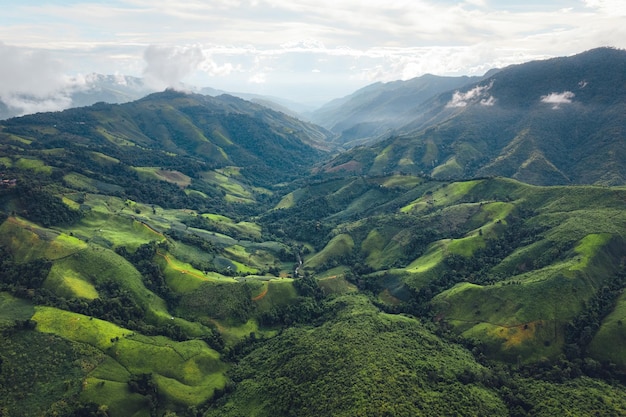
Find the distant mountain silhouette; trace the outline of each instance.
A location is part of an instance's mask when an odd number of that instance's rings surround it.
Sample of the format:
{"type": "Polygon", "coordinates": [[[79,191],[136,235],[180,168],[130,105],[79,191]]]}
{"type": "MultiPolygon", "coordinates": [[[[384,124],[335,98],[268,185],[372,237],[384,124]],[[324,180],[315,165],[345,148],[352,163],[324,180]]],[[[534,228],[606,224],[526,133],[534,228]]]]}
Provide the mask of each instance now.
{"type": "Polygon", "coordinates": [[[400,127],[411,121],[420,110],[419,106],[432,97],[449,90],[461,87],[470,83],[477,82],[482,77],[444,77],[427,74],[407,81],[397,81],[386,83],[376,83],[365,87],[346,97],[334,100],[312,113],[311,120],[316,123],[329,129],[337,135],[333,142],[348,147],[366,143],[372,143],[376,138],[400,127]]]}

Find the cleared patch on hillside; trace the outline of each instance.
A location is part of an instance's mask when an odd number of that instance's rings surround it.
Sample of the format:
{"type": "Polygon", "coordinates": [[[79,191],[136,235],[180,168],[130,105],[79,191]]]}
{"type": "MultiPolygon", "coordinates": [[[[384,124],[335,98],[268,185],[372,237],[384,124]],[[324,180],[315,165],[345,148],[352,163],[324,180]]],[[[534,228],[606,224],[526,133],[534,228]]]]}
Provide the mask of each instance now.
{"type": "Polygon", "coordinates": [[[169,182],[177,185],[182,188],[188,187],[191,183],[191,178],[179,171],[173,170],[166,170],[156,167],[134,167],[134,170],[139,174],[140,178],[153,179],[169,182]]]}

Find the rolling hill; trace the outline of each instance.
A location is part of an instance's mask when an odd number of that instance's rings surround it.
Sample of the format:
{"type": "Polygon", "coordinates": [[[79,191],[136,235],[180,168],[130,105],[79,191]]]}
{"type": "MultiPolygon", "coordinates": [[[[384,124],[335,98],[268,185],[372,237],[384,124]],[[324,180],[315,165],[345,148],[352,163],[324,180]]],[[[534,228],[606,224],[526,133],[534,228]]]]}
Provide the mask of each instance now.
{"type": "Polygon", "coordinates": [[[619,114],[623,92],[599,88],[605,80],[620,83],[620,70],[599,76],[610,63],[619,70],[623,52],[603,48],[579,56],[513,66],[476,83],[437,96],[428,104],[431,118],[415,118],[404,133],[369,147],[360,146],[330,159],[331,132],[230,95],[211,97],[166,90],[123,105],[104,104],[7,120],[0,124],[0,388],[0,416],[204,416],[500,415],[504,416],[619,415],[626,413],[626,330],[626,189],[619,176],[624,162],[619,114]],[[530,151],[540,153],[564,174],[575,167],[581,171],[564,185],[540,185],[558,176],[534,160],[500,177],[487,169],[514,167],[530,151]],[[524,124],[527,134],[507,146],[505,139],[524,124]],[[589,145],[583,158],[583,128],[601,143],[589,145]],[[501,136],[506,151],[493,148],[493,162],[482,163],[501,136]],[[584,81],[574,93],[570,84],[585,73],[584,81]],[[452,168],[467,162],[457,177],[452,168]],[[589,118],[575,122],[585,110],[589,118]],[[521,80],[537,84],[523,88],[521,80]]]}
{"type": "Polygon", "coordinates": [[[506,68],[481,81],[437,96],[424,103],[415,118],[386,139],[370,147],[359,147],[341,155],[324,167],[327,172],[340,170],[371,175],[396,172],[427,175],[441,179],[460,179],[481,176],[505,176],[538,185],[591,184],[616,185],[626,183],[623,118],[626,101],[626,51],[607,48],[601,48],[573,56],[533,62],[506,68]]]}

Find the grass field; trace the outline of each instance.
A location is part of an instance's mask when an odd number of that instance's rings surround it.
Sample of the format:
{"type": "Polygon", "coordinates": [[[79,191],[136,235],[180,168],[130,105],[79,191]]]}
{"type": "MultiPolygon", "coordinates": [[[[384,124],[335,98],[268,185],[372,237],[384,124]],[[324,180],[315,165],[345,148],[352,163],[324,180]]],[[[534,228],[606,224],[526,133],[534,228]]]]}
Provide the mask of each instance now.
{"type": "Polygon", "coordinates": [[[224,276],[214,272],[206,272],[197,270],[188,263],[181,261],[169,254],[159,253],[157,256],[157,261],[161,266],[168,285],[173,290],[178,293],[186,293],[198,289],[203,282],[236,282],[233,278],[224,276]]]}
{"type": "Polygon", "coordinates": [[[610,361],[618,365],[622,370],[626,370],[626,351],[623,349],[626,344],[626,293],[623,293],[618,299],[615,309],[605,318],[589,346],[589,350],[593,357],[603,361],[610,361]]]}
{"type": "Polygon", "coordinates": [[[330,240],[326,246],[322,250],[304,261],[304,267],[308,269],[314,269],[319,267],[332,260],[337,260],[342,257],[350,254],[354,246],[354,242],[351,236],[347,234],[339,234],[330,240]]]}
{"type": "Polygon", "coordinates": [[[427,192],[425,195],[417,199],[400,209],[400,211],[405,213],[412,212],[422,212],[430,208],[437,208],[451,205],[458,201],[465,196],[475,187],[482,182],[480,180],[470,180],[472,181],[456,182],[441,186],[432,191],[427,192]]]}
{"type": "Polygon", "coordinates": [[[10,250],[14,257],[23,261],[27,261],[44,258],[52,260],[64,258],[87,248],[87,245],[79,239],[53,230],[43,228],[33,223],[21,218],[15,217],[9,217],[0,227],[0,244],[4,246],[10,250]]]}
{"type": "Polygon", "coordinates": [[[444,252],[449,243],[441,241],[436,243],[432,244],[426,253],[411,263],[406,267],[406,271],[412,273],[420,273],[428,271],[440,264],[444,257],[444,252]]]}
{"type": "Polygon", "coordinates": [[[414,187],[424,182],[424,180],[418,177],[407,176],[399,175],[393,175],[385,178],[381,185],[388,188],[392,188],[397,187],[409,189],[414,187]]]}
{"type": "Polygon", "coordinates": [[[267,283],[267,292],[265,296],[255,302],[256,308],[260,313],[268,311],[276,305],[284,305],[294,303],[298,295],[297,292],[293,286],[293,279],[285,278],[276,278],[278,279],[273,279],[267,283]]]}
{"type": "Polygon", "coordinates": [[[191,178],[188,176],[178,171],[164,170],[158,167],[134,167],[134,170],[139,174],[140,178],[150,179],[154,179],[169,182],[175,184],[182,188],[188,187],[191,183],[191,178]]]}
{"type": "Polygon", "coordinates": [[[98,293],[94,285],[88,279],[81,276],[79,272],[69,268],[59,262],[54,264],[44,284],[44,288],[47,288],[59,296],[67,299],[78,298],[92,300],[98,297],[98,293]]]}
{"type": "Polygon", "coordinates": [[[122,192],[123,188],[117,185],[108,183],[93,179],[77,173],[68,173],[63,178],[66,185],[74,189],[84,191],[91,193],[103,193],[122,192]]]}
{"type": "Polygon", "coordinates": [[[15,167],[22,169],[31,170],[37,172],[48,174],[52,174],[52,167],[47,165],[42,161],[38,159],[24,158],[20,158],[14,163],[15,167]]]}
{"type": "Polygon", "coordinates": [[[436,167],[432,170],[431,175],[435,178],[444,178],[457,177],[461,176],[463,169],[461,165],[457,162],[456,157],[452,157],[444,163],[436,167]]]}
{"type": "Polygon", "coordinates": [[[16,320],[26,320],[31,318],[35,311],[33,305],[29,302],[25,300],[13,297],[13,296],[5,292],[0,292],[0,328],[6,326],[12,326],[16,320]]]}
{"type": "Polygon", "coordinates": [[[101,401],[121,413],[117,415],[127,415],[121,411],[125,407],[139,411],[145,406],[142,398],[129,394],[127,382],[132,374],[152,373],[160,395],[164,397],[167,405],[185,407],[196,406],[208,400],[213,394],[214,389],[224,387],[226,366],[220,361],[218,354],[201,341],[195,340],[176,342],[160,336],[149,337],[136,334],[113,324],[86,316],[49,307],[37,307],[33,318],[37,323],[37,330],[44,333],[51,333],[73,341],[85,343],[97,348],[112,358],[103,362],[91,372],[82,395],[84,399],[101,401]]]}

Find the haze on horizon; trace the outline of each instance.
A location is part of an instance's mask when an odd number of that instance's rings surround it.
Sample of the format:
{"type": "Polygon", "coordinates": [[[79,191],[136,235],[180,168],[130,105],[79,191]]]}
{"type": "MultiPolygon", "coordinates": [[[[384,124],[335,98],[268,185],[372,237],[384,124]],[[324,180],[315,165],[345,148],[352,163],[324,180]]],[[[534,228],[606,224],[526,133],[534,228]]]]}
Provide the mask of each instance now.
{"type": "Polygon", "coordinates": [[[428,73],[439,75],[481,75],[492,68],[556,56],[567,56],[600,46],[626,48],[626,2],[619,0],[540,1],[466,0],[462,1],[406,0],[379,1],[375,0],[224,0],[179,2],[170,0],[61,0],[35,1],[5,0],[0,22],[0,100],[9,104],[19,96],[28,96],[40,101],[43,111],[71,106],[70,92],[88,87],[88,75],[92,73],[141,76],[156,90],[184,85],[275,96],[301,103],[319,105],[377,81],[407,80],[428,73]]]}

